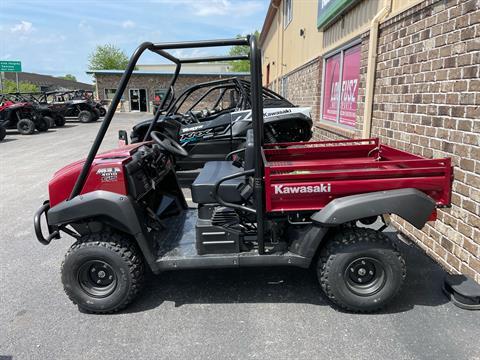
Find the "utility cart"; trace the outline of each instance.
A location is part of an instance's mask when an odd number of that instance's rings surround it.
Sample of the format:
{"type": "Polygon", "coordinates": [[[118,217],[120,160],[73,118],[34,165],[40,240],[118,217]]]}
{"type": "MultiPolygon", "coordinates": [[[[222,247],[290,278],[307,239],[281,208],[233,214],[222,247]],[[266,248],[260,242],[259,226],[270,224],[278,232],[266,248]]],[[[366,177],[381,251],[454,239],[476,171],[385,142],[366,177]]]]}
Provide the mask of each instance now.
{"type": "Polygon", "coordinates": [[[133,300],[143,286],[146,267],[155,273],[170,270],[256,266],[292,266],[315,269],[325,295],[341,308],[356,312],[370,312],[382,308],[399,292],[406,275],[405,263],[395,244],[381,231],[366,227],[389,213],[398,215],[418,228],[435,219],[437,207],[450,206],[452,171],[450,159],[430,160],[380,144],[377,139],[298,143],[264,144],[260,53],[255,36],[240,39],[158,44],[143,43],[133,55],[87,158],[71,164],[56,172],[49,184],[49,197],[35,214],[34,223],[37,238],[44,245],[66,233],[76,239],[62,263],[62,280],[66,294],[82,309],[96,313],[106,313],[121,310],[133,300]],[[178,182],[175,170],[175,159],[189,155],[184,147],[167,135],[153,130],[158,117],[150,124],[145,141],[98,154],[98,150],[139,57],[147,49],[175,63],[248,59],[251,66],[252,129],[247,132],[242,156],[207,162],[191,186],[194,208],[188,207],[178,182]],[[202,48],[235,45],[250,47],[248,56],[177,59],[166,50],[189,48],[202,48]],[[45,216],[47,225],[42,233],[41,221],[45,216]]]}

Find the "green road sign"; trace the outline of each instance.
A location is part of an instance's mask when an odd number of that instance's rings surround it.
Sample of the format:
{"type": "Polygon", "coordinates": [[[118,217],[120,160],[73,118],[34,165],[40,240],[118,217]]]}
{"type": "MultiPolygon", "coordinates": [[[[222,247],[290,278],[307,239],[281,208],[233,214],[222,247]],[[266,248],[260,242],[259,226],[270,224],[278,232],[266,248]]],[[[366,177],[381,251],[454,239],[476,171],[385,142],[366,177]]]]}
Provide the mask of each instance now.
{"type": "Polygon", "coordinates": [[[21,61],[0,61],[0,72],[22,72],[21,61]]]}

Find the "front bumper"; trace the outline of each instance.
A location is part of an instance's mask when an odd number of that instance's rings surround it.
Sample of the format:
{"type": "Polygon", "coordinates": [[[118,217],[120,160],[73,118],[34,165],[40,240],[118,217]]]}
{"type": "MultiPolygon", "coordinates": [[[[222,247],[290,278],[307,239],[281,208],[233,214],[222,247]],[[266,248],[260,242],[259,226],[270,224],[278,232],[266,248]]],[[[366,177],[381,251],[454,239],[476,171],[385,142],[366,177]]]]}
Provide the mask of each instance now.
{"type": "Polygon", "coordinates": [[[59,231],[56,227],[52,226],[48,223],[48,210],[50,209],[50,205],[49,201],[45,201],[43,205],[37,210],[34,216],[34,224],[35,234],[39,242],[44,245],[48,245],[53,239],[60,239],[59,231]],[[45,238],[42,231],[41,224],[41,218],[44,213],[47,224],[47,228],[49,233],[47,237],[45,238]]]}

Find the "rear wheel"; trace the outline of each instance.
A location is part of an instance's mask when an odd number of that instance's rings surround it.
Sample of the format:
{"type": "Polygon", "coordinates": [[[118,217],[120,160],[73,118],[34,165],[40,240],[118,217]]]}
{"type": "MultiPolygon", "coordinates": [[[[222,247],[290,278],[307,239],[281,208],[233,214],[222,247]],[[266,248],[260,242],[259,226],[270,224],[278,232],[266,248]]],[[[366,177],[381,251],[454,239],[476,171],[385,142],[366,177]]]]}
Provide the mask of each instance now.
{"type": "Polygon", "coordinates": [[[6,129],[2,126],[0,126],[0,141],[1,141],[5,138],[6,134],[6,129]]]}
{"type": "Polygon", "coordinates": [[[53,123],[53,119],[52,118],[48,116],[45,116],[41,118],[36,120],[35,125],[36,129],[40,132],[45,132],[49,129],[51,124],[53,123]]]}
{"type": "Polygon", "coordinates": [[[85,110],[81,110],[78,116],[78,120],[83,123],[87,123],[92,121],[94,119],[93,115],[94,114],[89,111],[85,110]]]}
{"type": "Polygon", "coordinates": [[[35,129],[35,124],[31,119],[23,118],[25,119],[20,119],[17,124],[17,129],[21,135],[30,135],[34,133],[35,129]]]}
{"type": "Polygon", "coordinates": [[[92,110],[93,114],[93,121],[97,121],[100,117],[100,112],[97,108],[93,108],[92,110]]]}
{"type": "Polygon", "coordinates": [[[345,310],[356,312],[371,312],[381,309],[397,295],[404,281],[406,274],[405,262],[395,246],[387,236],[380,232],[369,229],[352,228],[337,232],[323,250],[319,259],[317,267],[317,274],[323,291],[330,300],[345,310]]]}
{"type": "Polygon", "coordinates": [[[137,247],[124,235],[113,233],[98,233],[84,236],[72,246],[66,255],[62,267],[62,280],[65,292],[73,303],[78,305],[81,309],[95,313],[109,313],[118,311],[124,308],[136,297],[143,283],[144,275],[144,268],[143,259],[137,247]]]}
{"type": "Polygon", "coordinates": [[[56,115],[54,120],[55,124],[55,126],[60,127],[64,126],[66,122],[65,117],[62,117],[64,116],[57,114],[59,115],[56,115]]]}

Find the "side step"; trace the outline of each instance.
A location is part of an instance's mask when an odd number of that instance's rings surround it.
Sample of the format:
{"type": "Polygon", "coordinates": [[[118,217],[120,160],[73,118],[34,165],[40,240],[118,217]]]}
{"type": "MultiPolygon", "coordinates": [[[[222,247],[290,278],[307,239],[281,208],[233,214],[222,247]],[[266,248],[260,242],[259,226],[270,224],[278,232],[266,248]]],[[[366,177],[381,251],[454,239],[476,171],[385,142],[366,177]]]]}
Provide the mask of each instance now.
{"type": "Polygon", "coordinates": [[[194,268],[220,268],[243,267],[278,266],[292,266],[306,268],[310,267],[310,259],[288,252],[280,254],[260,255],[256,250],[247,253],[231,254],[216,254],[183,256],[179,254],[176,256],[165,256],[157,259],[156,263],[158,267],[159,271],[176,270],[194,268]]]}

